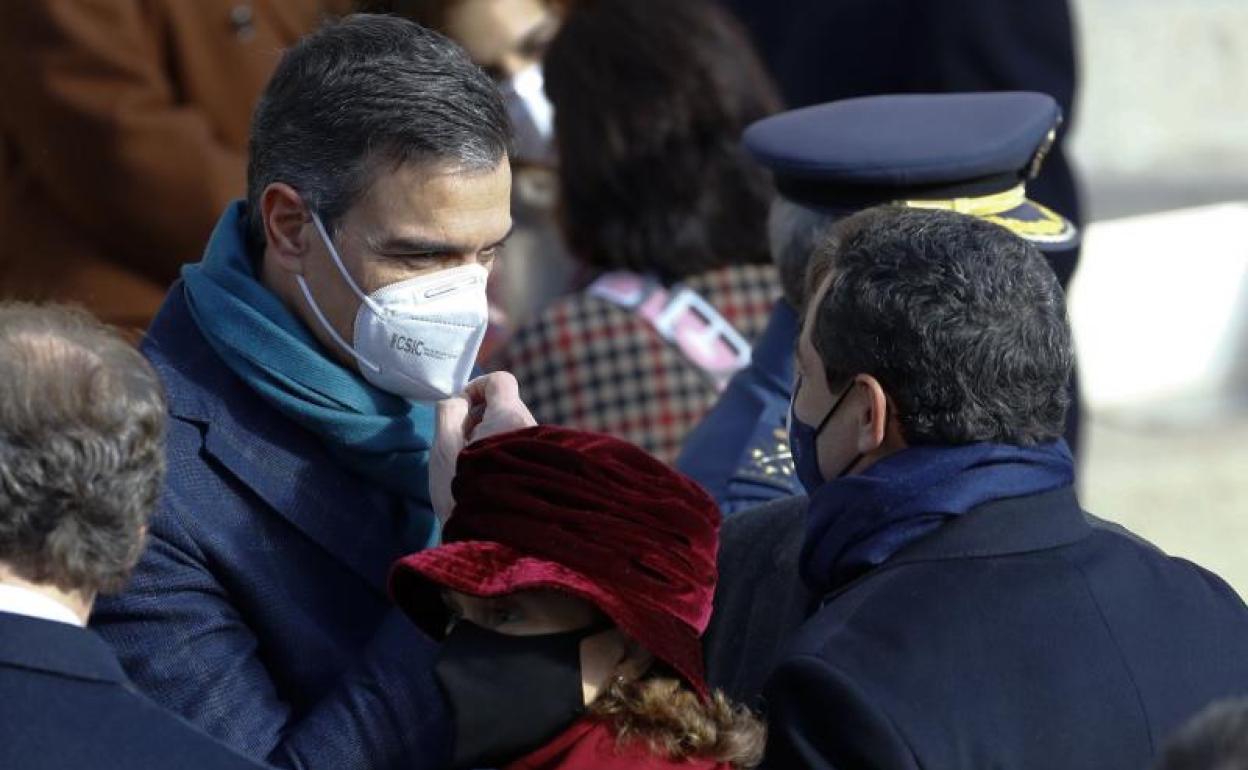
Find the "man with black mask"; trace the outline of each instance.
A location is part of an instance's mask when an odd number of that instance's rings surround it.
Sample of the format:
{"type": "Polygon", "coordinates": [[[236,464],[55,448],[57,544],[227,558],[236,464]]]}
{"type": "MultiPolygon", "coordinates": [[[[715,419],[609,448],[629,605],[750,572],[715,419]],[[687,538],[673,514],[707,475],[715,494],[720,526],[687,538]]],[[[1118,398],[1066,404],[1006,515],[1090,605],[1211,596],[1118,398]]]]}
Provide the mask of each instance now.
{"type": "Polygon", "coordinates": [[[1066,767],[1139,768],[1150,763],[1155,742],[1212,699],[1248,692],[1248,607],[1217,577],[1082,511],[1074,493],[1074,463],[1061,436],[1068,396],[1065,387],[1073,359],[1061,288],[1036,249],[995,224],[954,212],[875,208],[844,221],[822,247],[797,347],[798,380],[791,408],[791,439],[802,484],[810,496],[798,570],[820,606],[799,629],[765,687],[770,733],[764,768],[1066,767]]]}

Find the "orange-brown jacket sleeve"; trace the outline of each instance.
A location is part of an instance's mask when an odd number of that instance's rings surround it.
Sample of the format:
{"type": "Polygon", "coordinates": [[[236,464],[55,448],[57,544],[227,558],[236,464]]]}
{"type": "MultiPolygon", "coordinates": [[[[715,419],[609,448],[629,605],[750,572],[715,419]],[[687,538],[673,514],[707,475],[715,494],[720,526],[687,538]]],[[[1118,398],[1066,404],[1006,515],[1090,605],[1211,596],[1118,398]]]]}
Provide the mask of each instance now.
{"type": "MultiPolygon", "coordinates": [[[[171,76],[169,31],[158,3],[135,0],[19,0],[0,4],[0,78],[11,142],[72,226],[88,234],[104,252],[159,279],[171,279],[180,263],[196,257],[222,208],[245,189],[245,158],[241,147],[227,147],[203,110],[184,100],[171,76]]],[[[229,34],[229,30],[204,29],[201,34],[229,34]]],[[[239,95],[249,102],[255,96],[239,95]]]]}

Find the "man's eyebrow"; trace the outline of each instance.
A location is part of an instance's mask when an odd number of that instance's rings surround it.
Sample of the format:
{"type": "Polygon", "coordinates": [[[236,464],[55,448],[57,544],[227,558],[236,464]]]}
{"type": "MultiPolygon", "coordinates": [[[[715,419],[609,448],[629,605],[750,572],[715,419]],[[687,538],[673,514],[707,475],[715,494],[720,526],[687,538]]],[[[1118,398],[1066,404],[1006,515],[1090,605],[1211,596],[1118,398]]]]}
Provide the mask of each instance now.
{"type": "Polygon", "coordinates": [[[383,239],[378,242],[370,240],[369,245],[371,250],[380,254],[437,254],[462,253],[464,250],[460,245],[433,240],[402,236],[396,236],[383,239]]]}
{"type": "MultiPolygon", "coordinates": [[[[464,254],[473,250],[463,245],[440,241],[423,239],[418,237],[395,236],[383,239],[379,242],[369,241],[369,246],[372,251],[379,254],[420,255],[464,254]]],[[[506,234],[499,240],[485,247],[490,248],[500,245],[509,238],[514,231],[515,227],[514,222],[506,234]]]]}

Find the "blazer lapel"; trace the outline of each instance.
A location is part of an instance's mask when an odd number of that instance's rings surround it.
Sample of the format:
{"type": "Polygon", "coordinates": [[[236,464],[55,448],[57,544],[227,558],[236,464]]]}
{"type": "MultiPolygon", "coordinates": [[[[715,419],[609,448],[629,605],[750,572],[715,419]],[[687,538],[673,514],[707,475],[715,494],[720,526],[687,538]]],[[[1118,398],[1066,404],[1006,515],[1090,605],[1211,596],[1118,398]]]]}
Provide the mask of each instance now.
{"type": "Polygon", "coordinates": [[[209,424],[203,448],[275,511],[338,560],[362,576],[377,590],[384,594],[389,566],[404,552],[400,522],[384,503],[393,501],[368,486],[359,477],[337,466],[315,439],[293,424],[287,424],[280,439],[271,432],[257,431],[253,427],[244,432],[224,419],[209,424]]]}
{"type": "Polygon", "coordinates": [[[389,567],[398,557],[425,544],[405,543],[406,523],[400,501],[371,487],[360,477],[337,464],[316,436],[282,416],[232,373],[211,348],[189,316],[179,285],[175,285],[143,348],[166,382],[172,415],[205,426],[204,450],[275,511],[341,563],[355,571],[384,595],[389,567]],[[164,351],[177,349],[178,356],[171,358],[164,351]]]}

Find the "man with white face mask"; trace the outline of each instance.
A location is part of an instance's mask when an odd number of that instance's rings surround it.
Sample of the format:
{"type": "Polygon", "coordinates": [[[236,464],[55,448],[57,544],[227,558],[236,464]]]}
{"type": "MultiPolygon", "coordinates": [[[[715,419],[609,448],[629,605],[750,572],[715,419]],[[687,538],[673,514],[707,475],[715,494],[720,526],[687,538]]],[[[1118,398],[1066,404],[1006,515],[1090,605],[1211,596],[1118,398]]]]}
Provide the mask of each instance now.
{"type": "Polygon", "coordinates": [[[503,348],[511,333],[554,300],[572,290],[581,276],[564,240],[556,209],[558,185],[555,169],[558,161],[554,140],[554,107],[546,95],[543,59],[562,22],[563,4],[546,0],[370,0],[364,6],[374,11],[398,14],[456,40],[499,87],[512,129],[513,215],[515,224],[505,268],[490,275],[491,320],[480,360],[488,361],[503,348]]]}
{"type": "MultiPolygon", "coordinates": [[[[135,683],[152,698],[247,754],[283,768],[440,767],[450,732],[431,673],[433,646],[390,606],[385,590],[386,570],[397,556],[437,540],[428,479],[435,418],[432,402],[464,391],[487,323],[485,280],[511,228],[507,116],[496,87],[456,45],[405,20],[357,15],[310,36],[285,55],[252,121],[248,197],[225,210],[201,262],[186,266],[142,346],[167,388],[170,412],[167,489],[151,526],[151,543],[127,592],[100,605],[93,624],[114,646],[135,683]]],[[[501,386],[493,379],[470,389],[478,402],[501,386]]]]}

